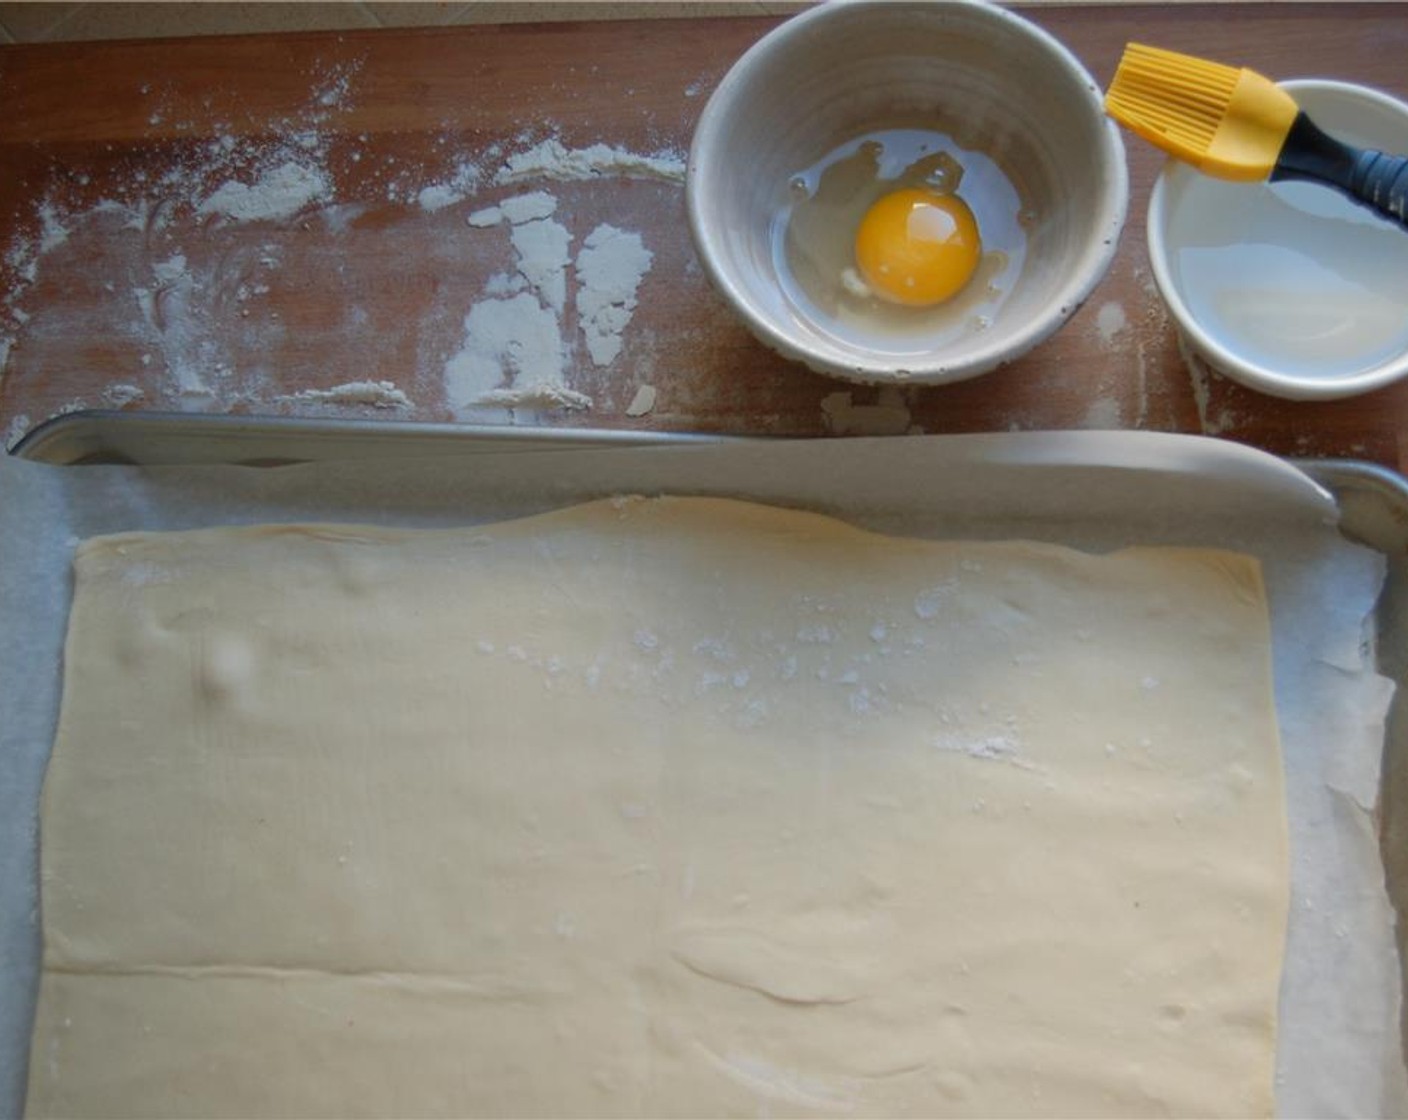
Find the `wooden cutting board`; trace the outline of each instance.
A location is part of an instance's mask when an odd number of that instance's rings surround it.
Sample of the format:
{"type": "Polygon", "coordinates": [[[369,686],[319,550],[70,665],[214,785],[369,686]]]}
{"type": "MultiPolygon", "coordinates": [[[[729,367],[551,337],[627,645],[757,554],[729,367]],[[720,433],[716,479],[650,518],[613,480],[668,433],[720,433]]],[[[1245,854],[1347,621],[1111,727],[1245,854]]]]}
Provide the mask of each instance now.
{"type": "MultiPolygon", "coordinates": [[[[610,176],[587,182],[494,184],[506,158],[548,138],[682,160],[706,97],[738,55],[779,21],[765,17],[542,24],[0,47],[0,342],[12,340],[0,391],[0,432],[12,438],[44,418],[77,407],[452,421],[445,367],[465,351],[465,318],[514,264],[507,228],[477,229],[464,220],[471,211],[523,190],[549,190],[576,252],[599,225],[636,233],[652,255],[618,358],[597,366],[583,344],[570,289],[562,320],[566,382],[592,406],[519,411],[511,419],[548,426],[795,436],[1065,428],[1136,428],[1216,434],[1291,455],[1353,456],[1404,469],[1408,384],[1344,402],[1308,404],[1269,399],[1186,364],[1150,276],[1142,233],[1148,193],[1162,157],[1130,140],[1131,213],[1114,267],[1083,309],[1055,338],[1004,370],[955,387],[883,391],[829,380],[775,356],[753,340],[710,288],[691,249],[679,182],[610,176]],[[221,186],[289,165],[315,165],[326,178],[313,204],[285,222],[222,222],[193,208],[221,186]],[[306,393],[360,381],[389,382],[376,403],[328,403],[306,393]],[[650,412],[626,415],[643,385],[656,392],[650,412]]],[[[1103,85],[1130,37],[1245,64],[1279,77],[1318,76],[1357,81],[1408,98],[1408,3],[1041,5],[1024,12],[1072,47],[1103,85]]]]}

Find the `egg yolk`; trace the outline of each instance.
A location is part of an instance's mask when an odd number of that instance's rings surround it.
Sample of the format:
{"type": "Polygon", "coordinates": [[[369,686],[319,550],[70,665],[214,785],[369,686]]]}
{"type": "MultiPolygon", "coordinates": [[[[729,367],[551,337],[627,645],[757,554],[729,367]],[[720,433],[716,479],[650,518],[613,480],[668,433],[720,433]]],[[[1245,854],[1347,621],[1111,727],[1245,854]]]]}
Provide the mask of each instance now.
{"type": "Polygon", "coordinates": [[[954,194],[940,194],[917,188],[904,188],[885,195],[873,204],[862,219],[856,232],[855,255],[860,274],[878,297],[900,304],[925,308],[948,300],[966,285],[976,268],[982,248],[976,221],[969,207],[954,194]]]}

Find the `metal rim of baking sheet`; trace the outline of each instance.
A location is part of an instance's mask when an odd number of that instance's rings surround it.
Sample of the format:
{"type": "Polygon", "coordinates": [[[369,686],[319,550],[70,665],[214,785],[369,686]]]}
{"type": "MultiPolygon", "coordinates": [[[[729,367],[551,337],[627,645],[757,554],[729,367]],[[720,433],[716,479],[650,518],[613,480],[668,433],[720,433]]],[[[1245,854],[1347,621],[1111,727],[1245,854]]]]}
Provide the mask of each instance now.
{"type": "Polygon", "coordinates": [[[230,464],[265,466],[334,459],[385,459],[488,452],[609,448],[722,442],[734,437],[703,434],[587,428],[552,428],[506,425],[472,425],[360,419],[209,415],[163,412],[130,413],[117,410],[81,410],[53,417],[32,428],[10,451],[18,457],[56,465],[109,464],[155,465],[230,464]]]}

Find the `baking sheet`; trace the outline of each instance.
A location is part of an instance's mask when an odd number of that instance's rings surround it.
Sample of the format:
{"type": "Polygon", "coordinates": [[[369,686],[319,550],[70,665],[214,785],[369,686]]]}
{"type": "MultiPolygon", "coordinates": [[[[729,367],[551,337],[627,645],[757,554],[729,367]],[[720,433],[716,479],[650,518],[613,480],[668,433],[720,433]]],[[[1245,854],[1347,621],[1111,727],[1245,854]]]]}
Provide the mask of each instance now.
{"type": "Polygon", "coordinates": [[[1223,442],[1148,433],[1017,434],[499,454],[375,463],[316,463],[272,470],[231,467],[91,467],[76,471],[0,458],[0,610],[9,638],[0,648],[0,966],[0,1110],[19,1111],[38,954],[36,805],[55,720],[72,548],[78,539],[102,532],[312,519],[371,522],[411,527],[474,523],[537,512],[586,498],[625,492],[717,493],[819,510],[876,530],[939,537],[1044,539],[1097,550],[1135,543],[1239,548],[1262,558],[1273,609],[1274,655],[1292,831],[1292,897],[1278,1054],[1278,1110],[1284,1115],[1400,1115],[1408,1113],[1408,1086],[1399,1034],[1401,987],[1374,816],[1390,684],[1372,670],[1367,624],[1384,577],[1385,557],[1347,541],[1334,529],[1335,505],[1324,491],[1281,461],[1223,442]]]}
{"type": "Polygon", "coordinates": [[[726,441],[731,437],[646,430],[586,428],[530,428],[403,421],[193,414],[160,411],[136,413],[117,410],[82,410],[50,418],[29,431],[11,450],[20,457],[49,463],[218,464],[266,465],[332,459],[422,458],[439,455],[462,457],[467,454],[552,449],[560,450],[726,441]]]}

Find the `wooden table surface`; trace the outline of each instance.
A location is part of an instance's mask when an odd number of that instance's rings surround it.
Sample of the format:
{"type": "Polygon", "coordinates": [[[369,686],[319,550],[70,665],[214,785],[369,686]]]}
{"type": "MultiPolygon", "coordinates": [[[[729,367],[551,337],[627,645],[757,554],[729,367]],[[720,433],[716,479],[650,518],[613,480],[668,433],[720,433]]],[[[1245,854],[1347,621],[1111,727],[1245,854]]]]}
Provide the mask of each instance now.
{"type": "MultiPolygon", "coordinates": [[[[594,144],[682,158],[707,95],[730,65],[776,18],[704,18],[0,47],[0,430],[10,442],[45,417],[82,408],[444,421],[472,419],[446,390],[447,369],[466,348],[465,319],[514,265],[507,230],[470,227],[469,212],[526,189],[550,191],[575,255],[599,223],[638,233],[653,256],[617,359],[599,367],[588,355],[570,298],[560,321],[569,387],[591,398],[591,408],[492,414],[486,418],[561,427],[796,436],[1069,428],[1126,428],[1209,433],[1291,455],[1350,456],[1408,469],[1408,383],[1342,402],[1293,403],[1262,396],[1185,363],[1150,276],[1143,231],[1149,189],[1162,157],[1130,139],[1131,211],[1115,264],[1080,313],[1052,339],[1012,366],[959,386],[883,391],[823,378],[772,355],[746,333],[704,279],[690,244],[679,182],[610,176],[588,182],[494,184],[504,159],[551,135],[573,148],[594,144]],[[223,221],[197,209],[221,185],[287,166],[314,168],[330,189],[287,221],[223,221]],[[319,401],[298,393],[359,381],[388,381],[408,402],[397,408],[319,401]],[[466,197],[436,210],[420,205],[421,191],[441,184],[466,197]],[[637,417],[626,412],[641,385],[655,387],[654,409],[637,417]]],[[[1408,97],[1408,4],[1335,3],[1039,6],[1024,11],[1070,46],[1104,85],[1127,38],[1237,61],[1278,77],[1335,76],[1408,97]]]]}

